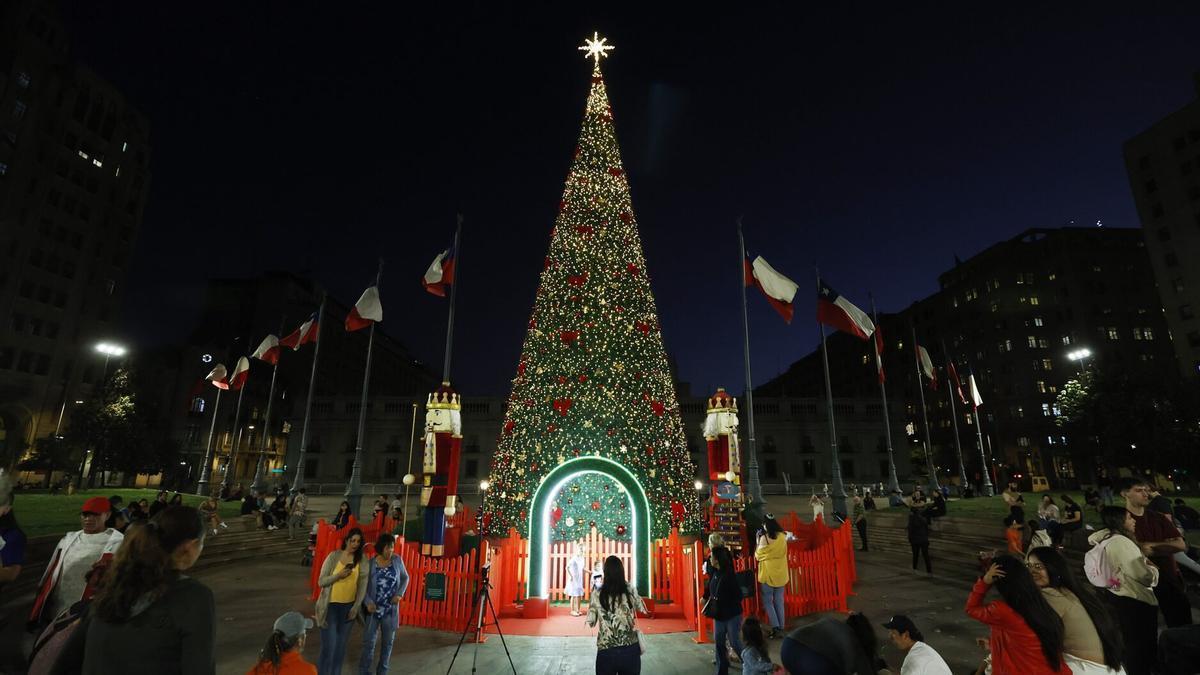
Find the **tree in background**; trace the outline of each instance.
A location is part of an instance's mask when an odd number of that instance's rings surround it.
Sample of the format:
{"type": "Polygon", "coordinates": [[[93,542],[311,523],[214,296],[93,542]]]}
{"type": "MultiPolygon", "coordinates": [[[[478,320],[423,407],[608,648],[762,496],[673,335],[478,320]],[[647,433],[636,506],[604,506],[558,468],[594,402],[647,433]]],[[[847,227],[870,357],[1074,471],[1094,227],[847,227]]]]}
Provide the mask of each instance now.
{"type": "Polygon", "coordinates": [[[582,456],[602,456],[626,466],[637,478],[649,498],[652,537],[664,537],[675,524],[698,524],[693,483],[696,471],[687,450],[680,414],[631,201],[628,178],[622,164],[605,87],[597,59],[582,128],[559,207],[494,460],[485,507],[489,534],[503,534],[512,526],[527,534],[529,504],[542,478],[563,461],[582,456]]]}
{"type": "Polygon", "coordinates": [[[1091,369],[1076,379],[1068,381],[1058,395],[1056,403],[1061,413],[1056,422],[1068,433],[1068,448],[1077,470],[1089,473],[1095,470],[1097,450],[1102,461],[1112,467],[1125,467],[1170,475],[1180,472],[1193,473],[1197,468],[1198,459],[1194,450],[1200,442],[1200,397],[1195,383],[1171,379],[1166,381],[1152,373],[1110,366],[1100,369],[1091,369]]]}
{"type": "Polygon", "coordinates": [[[148,422],[154,417],[151,405],[143,402],[150,399],[141,395],[136,371],[121,368],[99,387],[96,393],[78,406],[72,415],[66,435],[66,442],[78,451],[78,458],[90,450],[92,454],[90,473],[92,485],[102,471],[122,471],[124,481],[129,484],[138,473],[154,474],[174,470],[178,455],[177,444],[153,441],[148,422]]]}

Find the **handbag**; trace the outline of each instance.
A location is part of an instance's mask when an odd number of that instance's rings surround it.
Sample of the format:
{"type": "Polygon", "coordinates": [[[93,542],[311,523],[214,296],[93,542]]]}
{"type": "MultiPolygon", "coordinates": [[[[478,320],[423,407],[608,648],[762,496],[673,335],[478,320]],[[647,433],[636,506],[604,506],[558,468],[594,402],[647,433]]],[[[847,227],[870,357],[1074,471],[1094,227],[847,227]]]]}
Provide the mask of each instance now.
{"type": "Polygon", "coordinates": [[[709,618],[716,619],[717,611],[717,604],[715,601],[720,592],[721,584],[724,579],[724,575],[721,575],[718,580],[716,591],[714,594],[710,595],[703,606],[701,611],[703,615],[709,618]]]}

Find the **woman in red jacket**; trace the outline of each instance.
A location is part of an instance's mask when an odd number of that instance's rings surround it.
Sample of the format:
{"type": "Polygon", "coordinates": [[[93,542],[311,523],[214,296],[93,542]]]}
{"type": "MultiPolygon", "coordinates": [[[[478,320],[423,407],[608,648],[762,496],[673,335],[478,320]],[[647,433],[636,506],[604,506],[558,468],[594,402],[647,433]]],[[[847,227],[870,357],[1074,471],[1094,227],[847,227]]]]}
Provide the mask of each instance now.
{"type": "Polygon", "coordinates": [[[992,656],[993,675],[1068,675],[1071,671],[1062,661],[1064,633],[1062,621],[1043,597],[1023,562],[1012,556],[1002,555],[997,557],[983,577],[977,581],[968,599],[965,610],[969,616],[991,627],[990,647],[992,656]],[[998,588],[1002,599],[984,604],[984,598],[993,584],[998,588]]]}

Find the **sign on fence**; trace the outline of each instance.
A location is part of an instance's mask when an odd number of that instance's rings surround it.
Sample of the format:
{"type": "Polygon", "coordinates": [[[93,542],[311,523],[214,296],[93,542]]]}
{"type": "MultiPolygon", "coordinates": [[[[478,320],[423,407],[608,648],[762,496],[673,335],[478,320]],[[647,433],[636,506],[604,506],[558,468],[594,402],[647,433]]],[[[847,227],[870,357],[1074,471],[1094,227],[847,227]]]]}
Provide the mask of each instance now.
{"type": "Polygon", "coordinates": [[[425,576],[425,599],[432,601],[443,601],[446,596],[446,575],[443,573],[427,572],[425,576]]]}

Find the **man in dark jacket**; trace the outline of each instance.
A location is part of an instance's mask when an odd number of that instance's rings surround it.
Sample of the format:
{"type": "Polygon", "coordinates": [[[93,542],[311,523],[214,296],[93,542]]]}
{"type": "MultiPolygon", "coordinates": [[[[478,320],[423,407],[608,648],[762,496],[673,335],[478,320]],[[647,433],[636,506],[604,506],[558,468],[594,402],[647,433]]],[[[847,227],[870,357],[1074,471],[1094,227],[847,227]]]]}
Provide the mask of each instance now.
{"type": "Polygon", "coordinates": [[[919,556],[923,554],[927,573],[933,573],[929,556],[929,526],[917,508],[911,508],[907,526],[907,534],[912,552],[912,569],[916,570],[919,556]]]}

